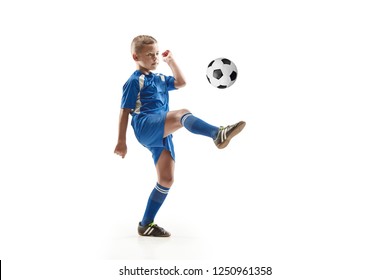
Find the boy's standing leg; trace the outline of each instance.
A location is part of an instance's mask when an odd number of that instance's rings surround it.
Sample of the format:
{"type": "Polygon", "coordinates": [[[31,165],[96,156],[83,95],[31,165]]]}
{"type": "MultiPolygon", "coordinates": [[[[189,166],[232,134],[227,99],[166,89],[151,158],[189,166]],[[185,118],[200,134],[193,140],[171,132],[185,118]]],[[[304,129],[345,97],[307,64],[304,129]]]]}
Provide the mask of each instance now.
{"type": "Polygon", "coordinates": [[[166,150],[163,150],[156,164],[156,168],[158,179],[155,187],[151,193],[147,204],[143,219],[139,224],[138,229],[138,233],[142,236],[169,237],[171,234],[161,227],[153,223],[156,215],[168,194],[171,186],[172,186],[174,177],[174,171],[175,163],[171,156],[170,152],[166,150]]]}

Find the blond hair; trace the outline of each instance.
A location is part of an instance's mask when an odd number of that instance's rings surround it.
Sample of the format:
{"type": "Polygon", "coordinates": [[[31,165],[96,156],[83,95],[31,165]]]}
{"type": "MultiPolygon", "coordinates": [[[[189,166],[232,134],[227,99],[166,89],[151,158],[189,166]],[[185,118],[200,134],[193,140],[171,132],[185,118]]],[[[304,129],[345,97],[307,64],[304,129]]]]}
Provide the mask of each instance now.
{"type": "Polygon", "coordinates": [[[157,40],[151,36],[147,35],[139,35],[134,38],[131,44],[131,53],[134,54],[138,54],[141,52],[144,45],[155,44],[157,43],[157,40]]]}

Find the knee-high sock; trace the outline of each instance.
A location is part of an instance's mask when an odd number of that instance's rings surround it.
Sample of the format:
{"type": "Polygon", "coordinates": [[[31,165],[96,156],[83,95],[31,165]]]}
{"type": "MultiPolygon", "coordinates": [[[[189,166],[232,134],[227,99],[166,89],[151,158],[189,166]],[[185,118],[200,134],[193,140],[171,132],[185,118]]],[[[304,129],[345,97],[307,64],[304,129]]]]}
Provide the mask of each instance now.
{"type": "Polygon", "coordinates": [[[149,197],[144,216],[141,222],[141,225],[144,226],[149,224],[154,221],[154,219],[157,213],[164,201],[169,191],[169,188],[164,187],[157,183],[155,187],[151,193],[149,197]]]}
{"type": "Polygon", "coordinates": [[[203,135],[215,139],[218,133],[219,129],[218,127],[211,125],[200,119],[192,115],[192,113],[187,113],[182,116],[181,120],[181,124],[188,130],[193,133],[203,135]]]}

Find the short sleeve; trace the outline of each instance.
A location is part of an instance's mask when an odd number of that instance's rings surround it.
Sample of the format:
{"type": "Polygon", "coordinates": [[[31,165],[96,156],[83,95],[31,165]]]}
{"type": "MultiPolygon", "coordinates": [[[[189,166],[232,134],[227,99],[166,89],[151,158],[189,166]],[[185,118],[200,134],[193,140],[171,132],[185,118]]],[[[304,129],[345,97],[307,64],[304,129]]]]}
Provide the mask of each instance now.
{"type": "Polygon", "coordinates": [[[135,109],[135,107],[139,91],[140,90],[139,86],[139,82],[135,79],[130,79],[124,84],[123,89],[123,93],[121,103],[121,108],[124,109],[124,108],[131,109],[135,109]]]}
{"type": "Polygon", "coordinates": [[[175,78],[172,76],[165,76],[165,80],[167,88],[168,91],[175,90],[176,90],[175,85],[174,87],[175,78]]]}

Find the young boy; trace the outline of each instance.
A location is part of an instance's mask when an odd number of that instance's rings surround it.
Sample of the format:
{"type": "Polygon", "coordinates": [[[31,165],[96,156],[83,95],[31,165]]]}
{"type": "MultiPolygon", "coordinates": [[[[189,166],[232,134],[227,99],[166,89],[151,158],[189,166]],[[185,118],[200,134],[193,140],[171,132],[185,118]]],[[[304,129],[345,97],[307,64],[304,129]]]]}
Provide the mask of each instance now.
{"type": "Polygon", "coordinates": [[[136,138],[140,143],[151,151],[157,173],[157,183],[150,195],[143,218],[138,225],[138,234],[142,236],[169,237],[171,233],[154,223],[154,219],[165,199],[173,183],[175,159],[174,146],[172,140],[172,133],[184,126],[188,130],[193,133],[203,135],[212,138],[216,146],[221,149],[226,147],[231,139],[244,128],[245,122],[241,121],[233,125],[222,127],[213,126],[194,116],[186,109],[169,111],[169,91],[184,87],[186,83],[184,76],[173,57],[171,52],[167,50],[161,55],[172,71],[173,76],[168,76],[152,73],[157,67],[159,63],[159,50],[157,42],[152,36],[141,35],[134,38],[131,45],[132,56],[136,64],[136,70],[130,77],[123,87],[119,125],[119,131],[118,142],[114,152],[124,158],[127,152],[126,137],[129,115],[131,115],[131,122],[136,138]]]}

